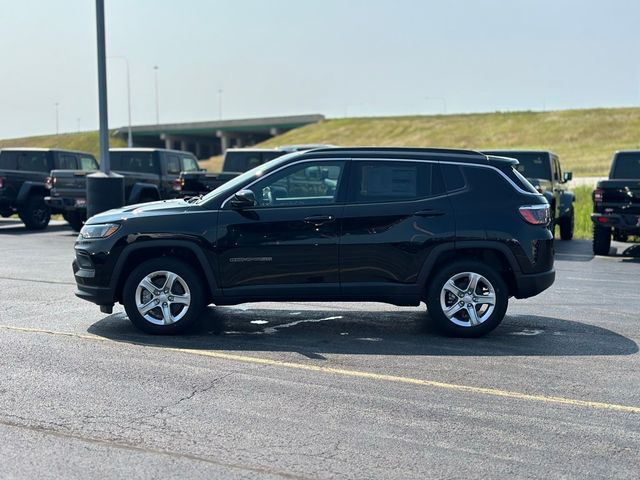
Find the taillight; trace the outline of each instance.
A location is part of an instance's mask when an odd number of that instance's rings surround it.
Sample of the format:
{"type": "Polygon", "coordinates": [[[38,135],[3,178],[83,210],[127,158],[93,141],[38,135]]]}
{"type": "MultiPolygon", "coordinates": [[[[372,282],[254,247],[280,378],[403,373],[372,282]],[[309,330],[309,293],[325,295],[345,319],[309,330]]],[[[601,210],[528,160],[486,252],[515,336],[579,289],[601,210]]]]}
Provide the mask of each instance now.
{"type": "Polygon", "coordinates": [[[51,176],[47,176],[45,180],[45,185],[47,189],[52,189],[53,187],[53,180],[51,176]]]}
{"type": "Polygon", "coordinates": [[[533,205],[523,206],[519,208],[519,212],[523,219],[528,223],[535,225],[548,225],[550,220],[550,209],[549,205],[540,204],[538,205],[533,205]]]}
{"type": "Polygon", "coordinates": [[[1,175],[0,177],[0,188],[3,188],[4,186],[4,179],[1,175]]]}
{"type": "Polygon", "coordinates": [[[603,201],[603,197],[604,193],[603,190],[598,188],[599,189],[594,190],[593,195],[593,199],[594,203],[600,203],[603,201]]]}
{"type": "Polygon", "coordinates": [[[173,181],[173,190],[178,192],[182,191],[182,189],[184,185],[184,179],[182,179],[178,178],[173,181]]]}

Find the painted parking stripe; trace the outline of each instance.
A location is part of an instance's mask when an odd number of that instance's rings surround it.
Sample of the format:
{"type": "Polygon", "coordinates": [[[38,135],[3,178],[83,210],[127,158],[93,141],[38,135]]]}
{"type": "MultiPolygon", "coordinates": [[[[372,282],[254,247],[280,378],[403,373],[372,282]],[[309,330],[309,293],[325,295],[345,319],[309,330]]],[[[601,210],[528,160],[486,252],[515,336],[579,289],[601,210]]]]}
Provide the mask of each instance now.
{"type": "MultiPolygon", "coordinates": [[[[150,347],[161,350],[245,363],[264,365],[343,376],[348,377],[403,384],[407,384],[454,391],[521,400],[586,408],[600,410],[640,414],[640,406],[633,406],[553,396],[539,395],[506,390],[457,384],[400,376],[391,375],[355,370],[276,360],[267,358],[175,347],[165,347],[139,342],[127,342],[136,345],[150,347]]],[[[61,332],[35,328],[8,326],[0,326],[1,329],[29,333],[39,333],[112,343],[121,345],[124,343],[94,335],[69,332],[61,332]]]]}

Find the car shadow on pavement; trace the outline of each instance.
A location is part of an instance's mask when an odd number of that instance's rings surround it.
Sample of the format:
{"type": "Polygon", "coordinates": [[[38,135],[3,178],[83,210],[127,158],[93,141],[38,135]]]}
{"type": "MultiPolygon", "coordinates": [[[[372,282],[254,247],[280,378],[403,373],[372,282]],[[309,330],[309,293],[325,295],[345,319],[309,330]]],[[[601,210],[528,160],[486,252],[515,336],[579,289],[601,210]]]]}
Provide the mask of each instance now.
{"type": "MultiPolygon", "coordinates": [[[[585,262],[592,261],[595,257],[592,250],[592,244],[590,240],[581,240],[563,241],[555,240],[555,246],[556,260],[564,261],[585,262]]],[[[622,262],[640,262],[640,244],[632,244],[613,241],[608,257],[615,258],[620,258],[622,262]]]]}
{"type": "Polygon", "coordinates": [[[146,335],[135,329],[123,313],[114,314],[92,325],[87,332],[115,341],[165,347],[218,351],[244,351],[297,352],[309,358],[324,359],[324,354],[446,356],[570,356],[629,355],[639,352],[638,346],[633,340],[601,327],[556,318],[526,315],[508,315],[496,330],[483,338],[473,339],[448,338],[440,335],[432,329],[428,315],[422,311],[371,311],[297,310],[288,303],[282,310],[209,307],[200,325],[186,335],[174,336],[158,336],[146,335]]]}

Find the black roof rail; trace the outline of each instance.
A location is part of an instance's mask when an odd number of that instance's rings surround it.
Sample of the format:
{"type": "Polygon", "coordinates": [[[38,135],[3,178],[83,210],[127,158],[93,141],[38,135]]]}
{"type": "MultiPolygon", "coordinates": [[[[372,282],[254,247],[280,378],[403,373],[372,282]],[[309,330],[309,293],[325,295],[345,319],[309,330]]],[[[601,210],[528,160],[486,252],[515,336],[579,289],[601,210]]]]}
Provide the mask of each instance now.
{"type": "Polygon", "coordinates": [[[388,153],[411,154],[434,154],[457,155],[462,155],[476,157],[486,158],[486,155],[478,151],[461,149],[441,148],[404,147],[332,147],[328,148],[321,148],[310,150],[307,153],[319,153],[323,152],[340,153],[347,153],[351,152],[356,153],[388,153]]]}

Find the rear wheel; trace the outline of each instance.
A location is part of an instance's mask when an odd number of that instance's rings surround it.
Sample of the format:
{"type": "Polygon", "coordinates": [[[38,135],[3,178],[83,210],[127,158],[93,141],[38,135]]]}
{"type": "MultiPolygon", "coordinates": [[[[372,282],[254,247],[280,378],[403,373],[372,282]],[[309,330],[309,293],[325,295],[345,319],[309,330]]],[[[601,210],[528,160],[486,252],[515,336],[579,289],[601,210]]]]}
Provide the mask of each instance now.
{"type": "Polygon", "coordinates": [[[559,223],[560,229],[560,236],[561,240],[572,240],[574,233],[574,228],[575,220],[573,207],[572,207],[569,214],[561,218],[559,223]]]}
{"type": "Polygon", "coordinates": [[[430,315],[439,330],[448,335],[462,337],[477,337],[487,334],[498,326],[504,317],[508,303],[508,289],[500,274],[492,268],[479,262],[473,261],[459,261],[445,268],[436,275],[431,283],[427,293],[427,307],[430,315]]]}
{"type": "Polygon", "coordinates": [[[125,283],[123,293],[123,301],[126,312],[131,322],[140,329],[150,334],[175,334],[182,333],[197,322],[205,306],[201,280],[191,267],[181,261],[163,257],[145,262],[139,266],[130,274],[125,283]]]}
{"type": "Polygon", "coordinates": [[[607,227],[603,227],[598,225],[593,225],[593,251],[594,255],[608,255],[610,250],[611,242],[611,228],[607,227]]]}
{"type": "Polygon", "coordinates": [[[18,210],[19,217],[24,223],[26,228],[30,230],[40,230],[45,229],[48,225],[50,220],[51,214],[50,208],[44,203],[44,197],[36,196],[35,195],[28,198],[24,205],[18,210]]]}

